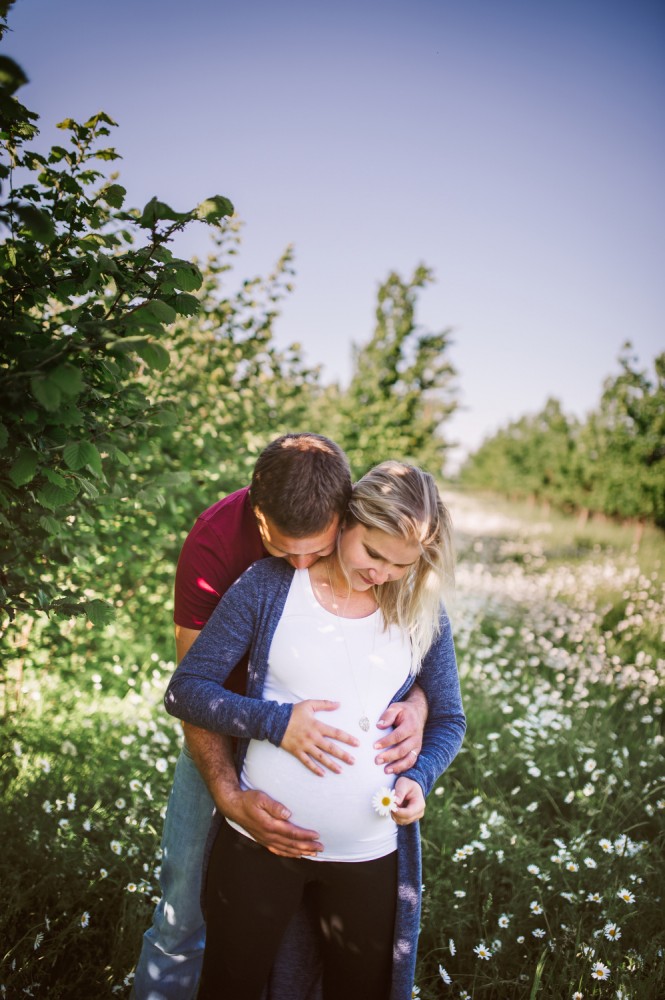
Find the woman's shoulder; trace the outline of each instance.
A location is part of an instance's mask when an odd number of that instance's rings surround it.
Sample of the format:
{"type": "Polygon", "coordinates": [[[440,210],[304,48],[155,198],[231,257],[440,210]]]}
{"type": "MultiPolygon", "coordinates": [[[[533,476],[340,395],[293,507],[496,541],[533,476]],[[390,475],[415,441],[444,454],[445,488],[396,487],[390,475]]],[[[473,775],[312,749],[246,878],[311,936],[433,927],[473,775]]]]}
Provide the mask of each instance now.
{"type": "Polygon", "coordinates": [[[248,587],[259,590],[276,588],[282,583],[291,580],[295,571],[285,559],[269,556],[254,562],[242,575],[236,583],[242,584],[243,589],[248,587]]]}

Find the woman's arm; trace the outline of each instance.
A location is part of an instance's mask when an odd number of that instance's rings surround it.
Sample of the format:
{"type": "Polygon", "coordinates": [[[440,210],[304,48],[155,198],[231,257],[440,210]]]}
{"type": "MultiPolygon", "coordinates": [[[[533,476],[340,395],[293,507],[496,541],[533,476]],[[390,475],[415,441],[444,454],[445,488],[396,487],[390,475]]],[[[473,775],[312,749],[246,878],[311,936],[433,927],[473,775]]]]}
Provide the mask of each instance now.
{"type": "Polygon", "coordinates": [[[414,766],[405,772],[403,777],[417,781],[426,797],[436,781],[450,764],[460,749],[466,728],[466,720],[463,710],[457,665],[450,622],[444,612],[442,616],[441,632],[426,655],[417,679],[427,698],[429,713],[424,732],[423,747],[414,766]]]}
{"type": "MultiPolygon", "coordinates": [[[[260,614],[261,582],[271,575],[270,564],[264,562],[249,569],[224,595],[207,624],[183,658],[172,678],[165,695],[165,706],[169,713],[198,728],[237,737],[269,741],[284,748],[317,775],[324,776],[323,768],[336,772],[342,770],[339,763],[352,764],[354,759],[342,745],[356,746],[359,742],[347,733],[316,718],[316,713],[331,711],[338,707],[337,703],[325,700],[309,700],[293,705],[244,696],[229,691],[222,685],[237,663],[250,647],[257,630],[265,627],[260,614]]],[[[277,580],[282,572],[282,567],[273,569],[277,580]]],[[[277,593],[271,588],[270,601],[274,602],[277,593]]]]}
{"type": "Polygon", "coordinates": [[[289,722],[293,706],[238,695],[223,687],[224,682],[240,659],[250,648],[255,634],[261,625],[259,611],[261,595],[260,582],[268,571],[263,568],[258,572],[255,563],[224,595],[204,628],[173,674],[165,696],[165,707],[169,713],[197,727],[242,738],[268,739],[276,745],[280,745],[289,722]]]}

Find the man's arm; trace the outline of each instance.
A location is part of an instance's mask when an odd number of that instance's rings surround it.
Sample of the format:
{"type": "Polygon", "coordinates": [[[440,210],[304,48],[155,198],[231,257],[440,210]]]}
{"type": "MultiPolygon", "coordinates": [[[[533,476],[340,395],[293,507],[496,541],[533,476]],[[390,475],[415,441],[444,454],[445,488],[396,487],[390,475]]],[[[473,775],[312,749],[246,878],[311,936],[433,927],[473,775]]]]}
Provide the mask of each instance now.
{"type": "MultiPolygon", "coordinates": [[[[290,814],[288,809],[262,792],[241,790],[233,759],[231,741],[228,737],[183,723],[187,746],[218,810],[230,819],[242,826],[257,841],[273,853],[285,856],[314,855],[323,848],[315,831],[304,830],[288,822],[290,814]]],[[[176,625],[175,632],[177,662],[183,658],[200,633],[196,630],[176,625]]]]}
{"type": "Polygon", "coordinates": [[[376,759],[376,764],[385,764],[384,772],[399,774],[414,766],[422,747],[424,730],[428,715],[428,706],[427,699],[422,689],[418,684],[414,684],[404,701],[390,704],[377,724],[381,729],[391,725],[395,727],[390,733],[374,744],[375,749],[381,751],[376,759]]]}

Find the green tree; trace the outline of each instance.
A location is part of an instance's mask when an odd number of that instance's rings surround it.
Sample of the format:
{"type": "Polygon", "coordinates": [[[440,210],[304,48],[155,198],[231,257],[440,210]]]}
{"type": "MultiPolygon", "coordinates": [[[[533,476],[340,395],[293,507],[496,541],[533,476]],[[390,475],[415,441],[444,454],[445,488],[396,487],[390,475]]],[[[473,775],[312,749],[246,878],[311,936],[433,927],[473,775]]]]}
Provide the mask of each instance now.
{"type": "Polygon", "coordinates": [[[400,458],[421,465],[436,474],[441,472],[450,443],[443,435],[444,424],[457,407],[454,394],[455,370],[449,358],[450,330],[434,333],[424,332],[416,325],[415,314],[418,292],[432,280],[432,271],[420,265],[408,281],[393,271],[379,288],[374,334],[366,345],[354,348],[352,377],[347,390],[336,386],[328,387],[318,400],[321,424],[343,446],[349,457],[354,474],[360,475],[377,462],[390,457],[400,458]]]}
{"type": "Polygon", "coordinates": [[[1,160],[0,169],[3,196],[0,202],[0,286],[1,344],[0,448],[4,457],[0,479],[0,522],[3,534],[0,597],[5,629],[17,612],[87,613],[94,620],[104,613],[101,601],[86,598],[70,581],[64,588],[60,567],[72,567],[94,543],[94,524],[99,512],[123,503],[142,488],[131,469],[136,445],[161,423],[165,407],[147,394],[139,376],[147,368],[165,370],[170,360],[163,343],[167,327],[199,307],[193,294],[203,281],[197,266],[175,257],[167,246],[175,234],[197,219],[215,227],[234,210],[228,199],[216,196],[187,212],[177,212],[153,197],[142,210],[122,210],[126,191],[113,178],[107,179],[100,167],[118,156],[104,141],[115,123],[102,112],[82,124],[69,119],[59,124],[70,140],[43,155],[25,147],[36,132],[36,115],[23,107],[13,95],[26,78],[18,66],[6,57],[0,66],[1,160]]]}
{"type": "Polygon", "coordinates": [[[656,357],[654,363],[655,378],[651,378],[647,371],[640,369],[630,343],[625,343],[619,358],[620,374],[605,381],[599,406],[591,412],[580,436],[580,477],[583,488],[582,495],[585,506],[613,517],[650,520],[665,527],[665,352],[656,357]]]}
{"type": "Polygon", "coordinates": [[[624,519],[650,520],[661,526],[665,526],[665,354],[658,355],[654,361],[655,379],[639,368],[630,344],[625,344],[619,359],[621,374],[606,379],[599,404],[582,423],[565,416],[557,400],[549,400],[541,414],[519,418],[487,439],[467,461],[460,473],[461,482],[468,487],[494,490],[515,497],[532,496],[569,510],[573,509],[624,519]]]}

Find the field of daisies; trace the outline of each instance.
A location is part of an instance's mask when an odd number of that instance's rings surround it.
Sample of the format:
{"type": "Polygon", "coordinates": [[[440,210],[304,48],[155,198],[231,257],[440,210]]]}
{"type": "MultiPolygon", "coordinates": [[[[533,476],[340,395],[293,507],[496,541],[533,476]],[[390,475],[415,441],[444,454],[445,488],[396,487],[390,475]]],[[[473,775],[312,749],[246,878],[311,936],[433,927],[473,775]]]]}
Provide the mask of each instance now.
{"type": "MultiPolygon", "coordinates": [[[[665,768],[663,760],[663,700],[665,605],[665,538],[648,530],[637,545],[630,530],[565,520],[459,495],[451,500],[459,551],[456,591],[450,602],[468,720],[464,749],[432,793],[423,825],[423,914],[414,997],[507,1000],[608,998],[650,1000],[665,997],[665,768]]],[[[2,887],[0,997],[97,998],[127,997],[141,938],[158,895],[161,826],[180,739],[179,727],[160,705],[172,664],[158,655],[136,662],[129,651],[92,663],[72,680],[57,663],[23,678],[22,710],[6,719],[0,737],[0,883],[2,887]]]]}

